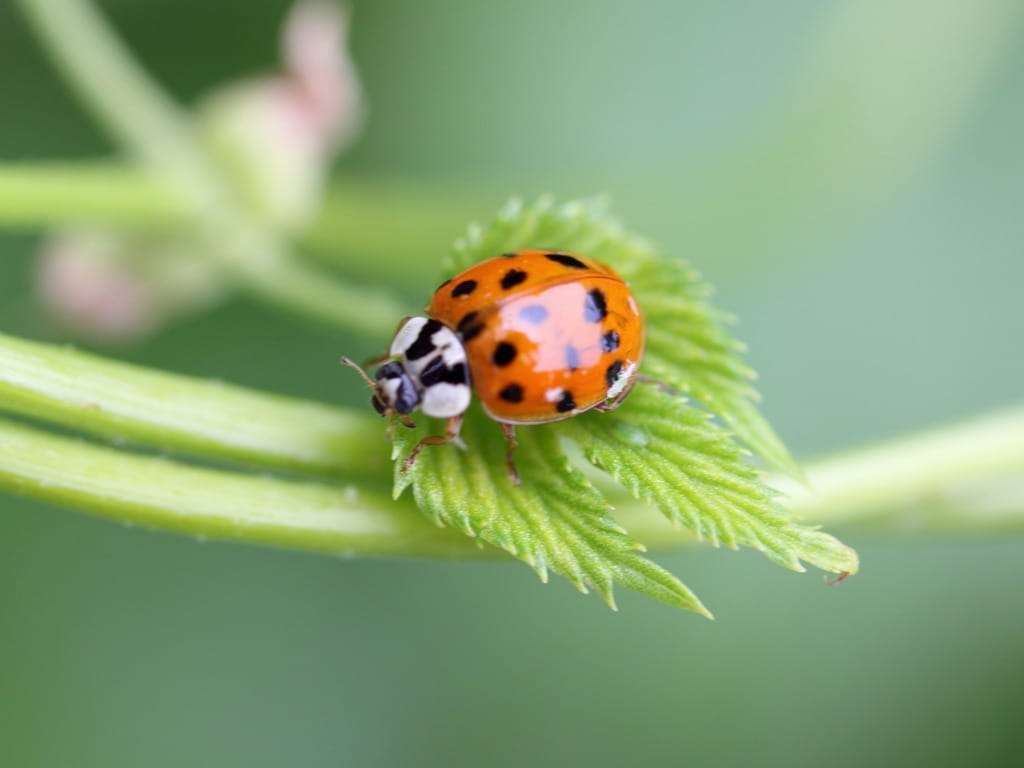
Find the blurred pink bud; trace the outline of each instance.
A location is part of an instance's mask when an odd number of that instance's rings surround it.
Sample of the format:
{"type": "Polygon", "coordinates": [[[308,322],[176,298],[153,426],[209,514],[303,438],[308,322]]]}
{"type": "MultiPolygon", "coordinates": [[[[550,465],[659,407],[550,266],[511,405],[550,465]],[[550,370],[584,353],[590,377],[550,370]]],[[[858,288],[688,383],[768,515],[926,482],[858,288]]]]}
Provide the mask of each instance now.
{"type": "Polygon", "coordinates": [[[217,158],[235,180],[241,196],[263,219],[286,229],[297,229],[308,223],[319,207],[328,170],[335,155],[353,139],[362,121],[361,88],[346,50],[347,17],[337,5],[307,0],[294,6],[286,18],[282,33],[283,74],[242,81],[219,88],[204,101],[199,114],[200,129],[217,158]]]}
{"type": "Polygon", "coordinates": [[[188,240],[137,239],[108,233],[68,231],[53,236],[42,244],[37,263],[37,290],[44,303],[59,321],[80,336],[107,343],[128,342],[153,332],[168,321],[202,310],[221,300],[229,286],[226,276],[188,240]]]}
{"type": "Polygon", "coordinates": [[[286,20],[282,36],[282,58],[287,72],[308,101],[307,109],[311,118],[317,121],[330,144],[337,150],[349,143],[358,129],[362,116],[361,88],[352,62],[347,53],[348,12],[335,4],[316,0],[305,0],[293,6],[286,20]]]}
{"type": "Polygon", "coordinates": [[[100,341],[117,342],[127,341],[151,331],[157,323],[156,302],[150,285],[143,279],[126,271],[117,263],[115,255],[117,247],[112,239],[99,235],[83,235],[75,233],[55,236],[45,243],[40,254],[37,274],[38,290],[44,302],[60,321],[84,335],[100,341]]]}

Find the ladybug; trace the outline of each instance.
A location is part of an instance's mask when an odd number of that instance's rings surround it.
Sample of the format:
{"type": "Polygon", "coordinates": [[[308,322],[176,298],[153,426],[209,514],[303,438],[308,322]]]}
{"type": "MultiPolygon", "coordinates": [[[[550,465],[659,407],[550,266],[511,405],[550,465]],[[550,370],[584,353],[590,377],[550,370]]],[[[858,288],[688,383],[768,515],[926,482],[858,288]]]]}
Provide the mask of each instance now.
{"type": "Polygon", "coordinates": [[[594,408],[610,412],[622,403],[636,381],[644,349],[644,322],[630,288],[610,267],[577,254],[547,250],[524,250],[487,259],[438,286],[423,316],[407,317],[400,323],[387,354],[368,363],[378,366],[372,378],[347,357],[341,362],[358,370],[373,392],[371,403],[382,416],[395,418],[411,428],[410,414],[418,409],[428,416],[447,419],[445,434],[424,437],[405,460],[404,469],[411,467],[423,447],[458,442],[462,420],[475,392],[485,412],[501,426],[508,446],[508,470],[513,482],[519,483],[513,460],[516,426],[558,422],[594,408]]]}

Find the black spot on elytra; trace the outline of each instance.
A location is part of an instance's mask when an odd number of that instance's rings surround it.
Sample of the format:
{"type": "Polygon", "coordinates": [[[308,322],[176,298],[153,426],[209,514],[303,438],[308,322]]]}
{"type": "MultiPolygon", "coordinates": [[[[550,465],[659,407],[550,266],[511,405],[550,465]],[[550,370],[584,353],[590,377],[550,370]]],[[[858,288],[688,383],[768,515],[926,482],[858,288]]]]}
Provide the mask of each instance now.
{"type": "Polygon", "coordinates": [[[443,327],[441,323],[430,318],[424,325],[413,344],[408,347],[404,352],[405,357],[410,360],[416,360],[428,354],[436,348],[432,340],[432,336],[443,327]]]}
{"type": "Polygon", "coordinates": [[[619,348],[620,342],[620,336],[616,331],[612,330],[603,335],[601,341],[601,347],[603,352],[612,352],[619,348]]]}
{"type": "Polygon", "coordinates": [[[617,360],[609,365],[606,370],[606,381],[609,388],[613,386],[618,379],[623,369],[623,364],[621,360],[617,360]]]}
{"type": "Polygon", "coordinates": [[[513,383],[503,388],[499,393],[499,397],[503,400],[510,403],[520,403],[523,399],[523,390],[520,385],[513,383]]]}
{"type": "Polygon", "coordinates": [[[502,367],[509,365],[515,359],[517,352],[516,347],[512,344],[503,340],[495,348],[492,358],[495,365],[502,367]]]}
{"type": "Polygon", "coordinates": [[[596,323],[601,321],[607,316],[607,306],[605,297],[603,293],[600,289],[594,288],[587,293],[584,305],[584,316],[587,321],[596,323]]]}
{"type": "Polygon", "coordinates": [[[473,293],[477,286],[477,281],[470,279],[459,282],[451,292],[452,298],[467,296],[473,293]]]}
{"type": "Polygon", "coordinates": [[[574,269],[586,269],[587,265],[575,257],[567,254],[555,253],[546,253],[546,258],[552,261],[574,269]]]}
{"type": "Polygon", "coordinates": [[[519,317],[525,321],[534,324],[539,324],[548,318],[548,312],[545,306],[534,304],[522,308],[519,312],[519,317]]]}
{"type": "Polygon", "coordinates": [[[479,314],[475,311],[471,311],[464,316],[457,325],[457,330],[463,342],[468,342],[477,336],[483,329],[483,324],[476,321],[479,314]]]}
{"type": "Polygon", "coordinates": [[[555,407],[558,412],[563,413],[571,411],[576,408],[576,404],[571,393],[567,390],[564,390],[560,398],[557,402],[555,407]]]}
{"type": "Polygon", "coordinates": [[[565,359],[567,367],[572,371],[574,371],[579,368],[580,362],[579,352],[576,347],[571,344],[566,344],[564,351],[565,359]]]}
{"type": "Polygon", "coordinates": [[[527,272],[516,269],[510,269],[503,277],[501,280],[501,287],[506,290],[508,290],[526,280],[527,276],[527,272]]]}
{"type": "Polygon", "coordinates": [[[460,362],[449,368],[445,364],[442,356],[438,354],[424,369],[420,375],[420,382],[422,386],[429,387],[439,383],[462,384],[468,384],[468,376],[465,364],[460,362]]]}

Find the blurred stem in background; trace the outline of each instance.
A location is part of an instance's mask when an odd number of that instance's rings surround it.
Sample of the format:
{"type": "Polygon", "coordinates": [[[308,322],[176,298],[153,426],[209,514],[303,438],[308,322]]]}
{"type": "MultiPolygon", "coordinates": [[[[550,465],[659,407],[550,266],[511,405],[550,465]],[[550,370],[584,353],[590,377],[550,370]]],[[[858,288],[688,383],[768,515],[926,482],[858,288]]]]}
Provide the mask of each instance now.
{"type": "Polygon", "coordinates": [[[362,289],[336,281],[296,259],[284,239],[243,210],[230,186],[200,145],[188,120],[139,67],[125,47],[88,3],[77,0],[18,0],[46,48],[87,107],[114,138],[158,180],[168,186],[192,212],[191,224],[201,248],[249,288],[270,302],[371,335],[380,333],[404,313],[403,305],[384,291],[362,289]]]}
{"type": "MultiPolygon", "coordinates": [[[[667,178],[645,178],[645,188],[666,190],[658,198],[678,213],[692,243],[715,243],[716,257],[738,269],[761,261],[757,256],[796,232],[832,233],[886,203],[955,133],[1024,16],[1024,5],[1007,0],[993,0],[965,5],[954,0],[911,0],[897,5],[873,0],[837,6],[824,16],[804,55],[806,62],[778,128],[761,126],[750,146],[733,146],[667,178]],[[897,39],[881,45],[877,31],[891,32],[897,39]],[[851,71],[866,71],[854,81],[842,75],[851,71]]],[[[211,257],[228,264],[252,290],[278,304],[371,334],[380,334],[378,320],[395,313],[398,302],[384,293],[368,295],[299,262],[283,240],[245,214],[212,158],[197,144],[191,124],[134,62],[124,47],[87,5],[75,0],[19,0],[70,82],[112,136],[149,170],[136,176],[128,168],[0,168],[0,224],[90,224],[118,227],[192,224],[201,230],[211,257]]],[[[407,181],[335,178],[322,211],[300,241],[307,251],[354,277],[416,292],[437,279],[437,254],[470,219],[488,215],[502,199],[498,193],[471,194],[463,188],[425,189],[407,181]]]]}

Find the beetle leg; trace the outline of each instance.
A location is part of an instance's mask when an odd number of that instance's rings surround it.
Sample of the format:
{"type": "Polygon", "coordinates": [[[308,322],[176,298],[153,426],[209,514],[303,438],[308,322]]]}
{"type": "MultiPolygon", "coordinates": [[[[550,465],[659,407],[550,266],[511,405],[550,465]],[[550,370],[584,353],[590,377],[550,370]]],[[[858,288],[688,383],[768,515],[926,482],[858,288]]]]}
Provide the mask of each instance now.
{"type": "Polygon", "coordinates": [[[637,381],[655,386],[663,392],[675,396],[684,396],[684,393],[678,388],[660,380],[645,374],[637,374],[636,379],[637,381]]]}
{"type": "Polygon", "coordinates": [[[464,415],[459,415],[448,418],[446,424],[446,431],[444,435],[433,435],[422,438],[413,449],[403,462],[402,471],[406,472],[411,469],[421,451],[428,446],[437,446],[459,441],[459,435],[464,415]]]}
{"type": "Polygon", "coordinates": [[[509,478],[513,484],[518,486],[522,483],[514,461],[514,453],[518,444],[515,431],[515,425],[502,422],[500,424],[506,443],[506,467],[509,478]]]}
{"type": "Polygon", "coordinates": [[[615,410],[622,404],[633,388],[639,379],[639,375],[635,375],[628,385],[624,387],[622,391],[618,393],[614,399],[602,402],[597,405],[596,409],[602,412],[610,412],[615,410]]]}

